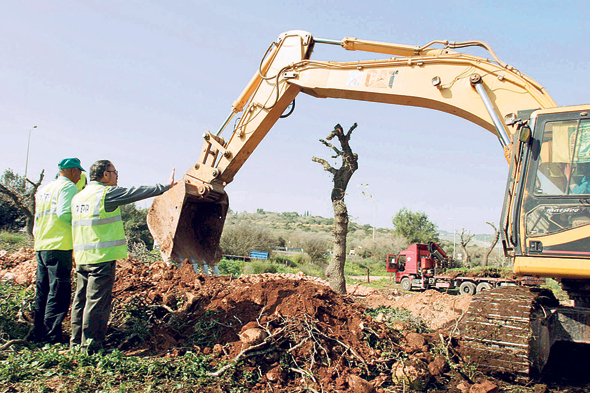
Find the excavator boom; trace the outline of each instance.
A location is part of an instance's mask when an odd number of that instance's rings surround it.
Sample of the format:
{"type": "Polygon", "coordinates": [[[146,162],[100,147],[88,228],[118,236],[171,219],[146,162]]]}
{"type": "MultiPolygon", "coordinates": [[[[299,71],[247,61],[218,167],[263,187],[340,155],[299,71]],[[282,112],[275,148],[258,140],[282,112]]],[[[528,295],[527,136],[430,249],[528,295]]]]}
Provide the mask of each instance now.
{"type": "Polygon", "coordinates": [[[148,224],[165,260],[182,261],[188,259],[194,263],[215,265],[221,257],[219,241],[228,207],[228,198],[224,190],[264,137],[300,92],[319,98],[341,98],[429,108],[453,114],[466,119],[497,135],[502,146],[509,149],[511,143],[509,130],[505,119],[516,119],[519,110],[556,107],[555,103],[539,83],[500,61],[486,43],[478,42],[454,43],[446,41],[435,41],[419,47],[347,38],[340,41],[314,39],[310,33],[302,31],[290,31],[280,35],[277,41],[271,44],[254,76],[232,106],[230,114],[216,134],[207,132],[203,135],[204,143],[199,159],[174,189],[155,199],[148,216],[148,224]],[[357,50],[397,56],[373,61],[337,62],[310,60],[311,54],[315,44],[336,44],[347,50],[357,50]],[[452,48],[479,46],[489,50],[492,60],[456,52],[452,48]],[[234,129],[223,134],[231,120],[238,112],[243,112],[234,129]],[[432,48],[436,45],[443,45],[442,49],[432,48]]]}

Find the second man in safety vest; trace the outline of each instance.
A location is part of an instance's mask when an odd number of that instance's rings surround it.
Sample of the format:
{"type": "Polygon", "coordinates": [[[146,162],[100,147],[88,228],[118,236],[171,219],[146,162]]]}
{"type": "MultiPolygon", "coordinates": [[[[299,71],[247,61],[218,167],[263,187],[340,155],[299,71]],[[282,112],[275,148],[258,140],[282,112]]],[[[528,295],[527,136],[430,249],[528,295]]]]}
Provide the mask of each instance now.
{"type": "Polygon", "coordinates": [[[77,287],[72,306],[71,321],[72,330],[70,346],[81,345],[91,353],[103,348],[111,308],[112,290],[115,279],[116,261],[127,257],[127,248],[124,229],[119,206],[160,195],[169,189],[174,183],[174,169],[167,185],[144,186],[127,188],[118,187],[118,172],[113,164],[107,160],[99,160],[90,167],[90,181],[84,189],[73,198],[72,205],[72,226],[74,257],[76,261],[77,287]]]}
{"type": "Polygon", "coordinates": [[[71,223],[71,203],[74,196],[77,192],[76,184],[80,179],[83,169],[78,158],[66,158],[59,162],[58,166],[59,172],[57,178],[36,192],[36,209],[34,227],[35,248],[37,261],[34,327],[29,337],[30,340],[42,343],[62,343],[62,323],[69,309],[71,294],[72,249],[73,245],[71,223]]]}

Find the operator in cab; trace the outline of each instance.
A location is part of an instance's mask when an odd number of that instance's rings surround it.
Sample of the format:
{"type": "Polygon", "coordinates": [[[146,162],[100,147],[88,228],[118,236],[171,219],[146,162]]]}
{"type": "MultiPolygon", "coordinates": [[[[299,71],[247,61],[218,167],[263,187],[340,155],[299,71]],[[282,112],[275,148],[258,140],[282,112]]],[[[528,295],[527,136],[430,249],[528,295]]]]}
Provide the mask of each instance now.
{"type": "Polygon", "coordinates": [[[590,163],[586,162],[577,164],[577,172],[581,177],[575,181],[570,184],[570,194],[590,194],[590,163]]]}

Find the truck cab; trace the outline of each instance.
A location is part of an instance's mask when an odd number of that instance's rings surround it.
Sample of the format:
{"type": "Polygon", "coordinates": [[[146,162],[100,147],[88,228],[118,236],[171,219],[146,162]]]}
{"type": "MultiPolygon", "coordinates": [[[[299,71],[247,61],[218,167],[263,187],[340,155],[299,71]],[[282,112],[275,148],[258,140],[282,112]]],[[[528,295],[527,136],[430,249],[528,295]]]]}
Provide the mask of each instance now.
{"type": "Polygon", "coordinates": [[[409,290],[414,286],[418,286],[424,289],[428,286],[428,280],[433,277],[437,267],[437,260],[432,254],[441,248],[437,244],[432,242],[428,244],[415,243],[397,254],[388,254],[387,259],[386,272],[395,273],[395,283],[402,283],[402,289],[409,290]]]}

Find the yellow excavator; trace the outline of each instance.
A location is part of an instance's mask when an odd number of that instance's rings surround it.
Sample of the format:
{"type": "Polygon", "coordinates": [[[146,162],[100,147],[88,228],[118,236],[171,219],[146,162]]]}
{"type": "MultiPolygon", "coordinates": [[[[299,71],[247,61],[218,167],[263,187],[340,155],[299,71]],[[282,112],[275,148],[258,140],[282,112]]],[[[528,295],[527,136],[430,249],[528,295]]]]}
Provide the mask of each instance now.
{"type": "Polygon", "coordinates": [[[230,114],[216,133],[204,132],[204,144],[197,162],[171,190],[155,199],[148,214],[148,224],[165,260],[215,266],[222,256],[219,243],[229,202],[224,189],[279,118],[291,115],[297,94],[303,93],[320,98],[340,98],[428,108],[450,113],[468,120],[497,136],[510,166],[501,221],[502,242],[506,256],[512,257],[516,274],[556,278],[575,302],[575,307],[562,307],[544,291],[527,290],[505,293],[501,289],[483,292],[474,298],[463,332],[474,352],[486,353],[487,365],[499,371],[512,372],[528,376],[541,373],[554,343],[562,341],[590,344],[590,183],[590,139],[590,105],[559,107],[540,84],[513,67],[501,61],[486,43],[479,41],[456,42],[433,41],[423,46],[412,46],[347,38],[340,40],[319,39],[304,31],[290,31],[282,34],[270,45],[253,77],[233,105],[230,114]],[[362,51],[387,55],[381,60],[339,62],[311,60],[314,45],[337,45],[349,51],[362,51]],[[490,58],[477,57],[458,50],[477,46],[486,50],[490,58]],[[230,122],[239,112],[242,116],[230,127],[230,122]]]}

